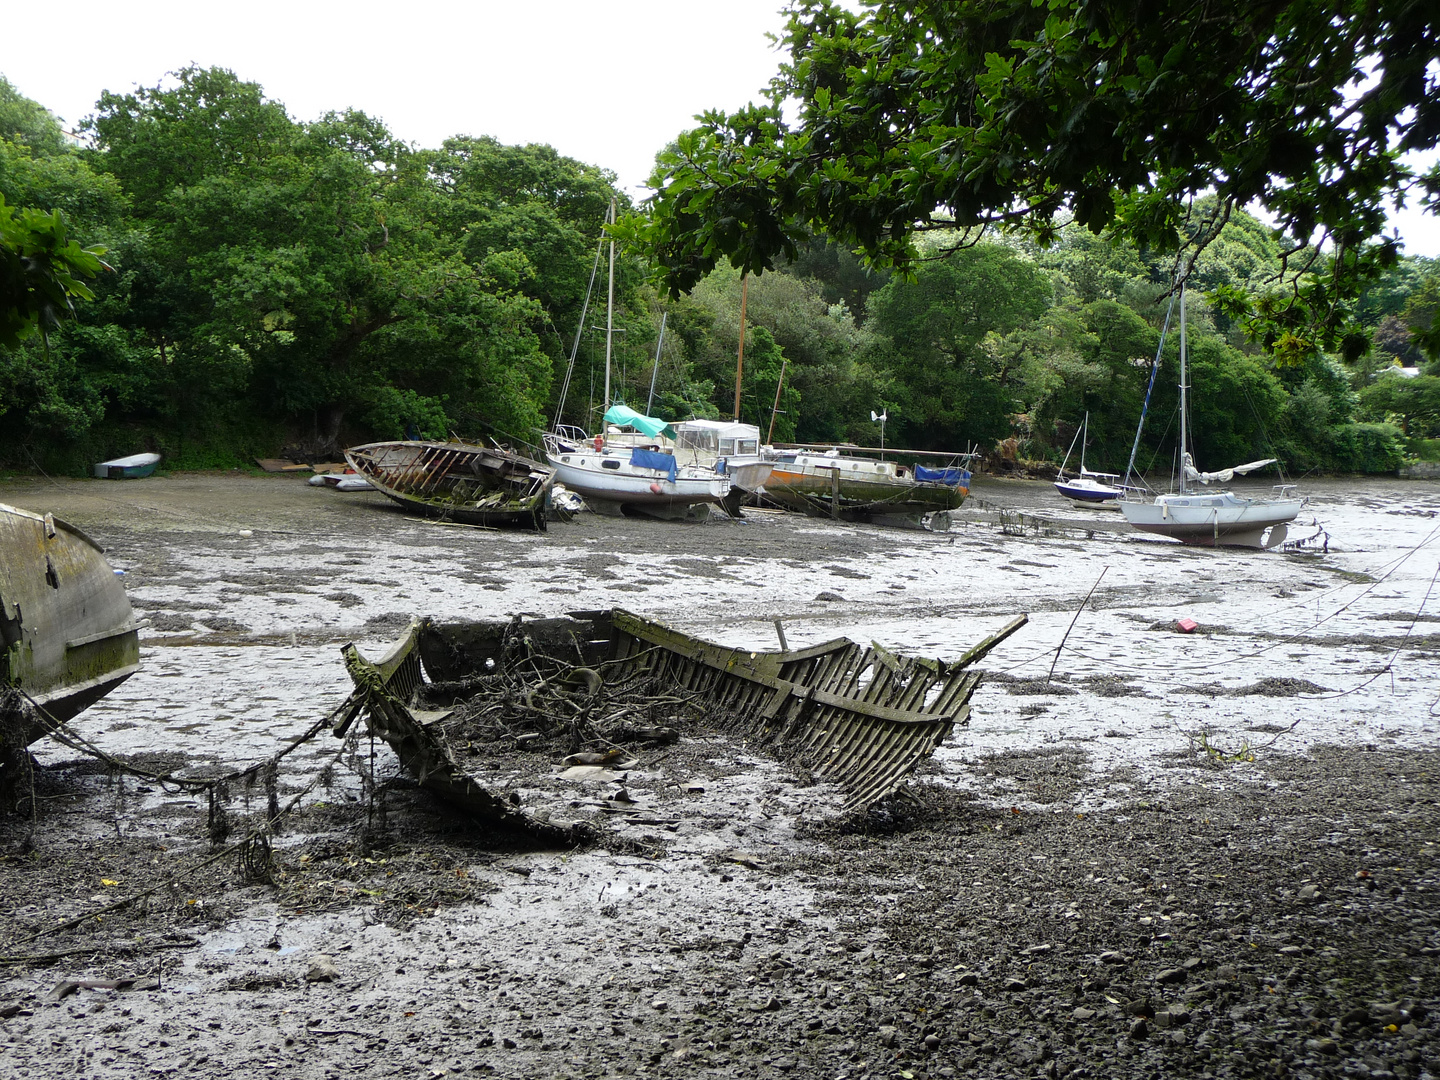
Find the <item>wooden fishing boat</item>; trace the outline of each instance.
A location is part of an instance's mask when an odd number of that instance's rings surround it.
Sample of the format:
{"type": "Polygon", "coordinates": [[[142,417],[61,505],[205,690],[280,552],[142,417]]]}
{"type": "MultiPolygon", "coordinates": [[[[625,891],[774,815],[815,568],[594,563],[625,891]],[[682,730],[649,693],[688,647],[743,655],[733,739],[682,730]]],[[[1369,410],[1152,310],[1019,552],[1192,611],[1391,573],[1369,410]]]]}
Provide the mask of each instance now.
{"type": "Polygon", "coordinates": [[[906,656],[841,638],[807,648],[772,652],[715,645],[620,608],[558,618],[445,624],[419,620],[379,660],[368,661],[350,644],[344,657],[356,689],[340,716],[336,734],[343,734],[358,715],[364,715],[371,732],[390,744],[407,770],[436,795],[495,828],[526,833],[545,842],[579,843],[587,837],[583,827],[533,819],[466,771],[455,754],[457,741],[440,734],[444,713],[427,712],[416,705],[427,687],[466,687],[519,674],[530,681],[508,697],[528,699],[540,687],[591,679],[597,699],[619,687],[641,684],[704,706],[708,724],[844,789],[846,811],[861,811],[893,793],[956,726],[968,722],[969,700],[981,676],[973,665],[1027,622],[1023,614],[952,662],[906,656]]]}
{"type": "Polygon", "coordinates": [[[0,729],[0,745],[9,741],[17,715],[20,745],[28,745],[104,696],[139,669],[138,628],[121,580],[103,556],[103,549],[81,530],[59,519],[0,504],[0,659],[0,693],[10,701],[0,707],[10,722],[0,729]]]}
{"type": "Polygon", "coordinates": [[[411,513],[435,519],[476,525],[546,529],[548,496],[556,477],[553,469],[507,450],[453,442],[401,441],[364,444],[349,449],[344,453],[351,468],[381,492],[411,513]]]}

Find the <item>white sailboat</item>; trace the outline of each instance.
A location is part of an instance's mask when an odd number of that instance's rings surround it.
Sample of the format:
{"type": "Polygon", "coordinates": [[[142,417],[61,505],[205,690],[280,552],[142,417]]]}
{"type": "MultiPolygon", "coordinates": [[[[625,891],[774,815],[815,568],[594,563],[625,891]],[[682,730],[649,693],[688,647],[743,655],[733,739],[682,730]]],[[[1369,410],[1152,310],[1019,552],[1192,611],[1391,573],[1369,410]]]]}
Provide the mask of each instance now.
{"type": "Polygon", "coordinates": [[[1053,484],[1058,493],[1076,505],[1089,509],[1119,509],[1116,502],[1123,492],[1123,488],[1118,486],[1119,474],[1090,471],[1085,464],[1086,444],[1088,440],[1088,411],[1081,428],[1071,446],[1061,467],[1059,477],[1053,484]],[[1077,476],[1066,477],[1065,469],[1076,440],[1080,441],[1081,447],[1080,471],[1077,476]]]}
{"type": "Polygon", "coordinates": [[[1119,505],[1128,523],[1138,530],[1158,534],[1193,545],[1271,548],[1281,545],[1287,533],[1287,524],[1297,516],[1303,505],[1303,500],[1290,494],[1294,486],[1278,484],[1272,497],[1246,497],[1225,490],[1199,491],[1193,484],[1228,483],[1234,476],[1247,474],[1277,461],[1272,457],[1214,472],[1198,471],[1189,450],[1189,410],[1185,312],[1185,294],[1183,285],[1180,292],[1180,429],[1181,463],[1179,491],[1155,496],[1152,500],[1124,498],[1119,505]]]}
{"type": "MultiPolygon", "coordinates": [[[[610,405],[613,327],[615,244],[610,239],[604,395],[607,407],[600,433],[592,438],[578,429],[559,426],[544,436],[546,455],[560,485],[582,496],[594,511],[617,516],[632,512],[667,519],[691,516],[694,508],[721,502],[730,492],[731,480],[711,466],[679,463],[673,452],[674,430],[667,422],[643,415],[622,405],[610,405]]],[[[615,205],[612,200],[608,224],[614,221],[615,205]]]]}

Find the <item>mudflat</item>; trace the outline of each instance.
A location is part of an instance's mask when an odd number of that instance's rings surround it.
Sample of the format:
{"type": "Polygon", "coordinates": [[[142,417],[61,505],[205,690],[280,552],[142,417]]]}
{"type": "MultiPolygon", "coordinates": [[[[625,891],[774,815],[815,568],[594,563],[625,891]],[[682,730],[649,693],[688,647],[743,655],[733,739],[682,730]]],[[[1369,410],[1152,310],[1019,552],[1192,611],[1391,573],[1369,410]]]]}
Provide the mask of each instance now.
{"type": "Polygon", "coordinates": [[[312,489],[293,476],[190,474],[133,481],[3,481],[0,500],[71,520],[105,546],[144,622],[141,672],[70,726],[97,751],[145,771],[199,779],[261,762],[334,708],[349,690],[338,649],[350,641],[372,656],[416,617],[495,618],[622,606],[723,643],[774,649],[778,617],[792,647],[843,635],[910,653],[952,658],[1023,611],[1031,623],[988,657],[970,721],[919,769],[907,797],[857,820],[839,817],[835,792],[698,726],[672,748],[642,753],[620,779],[572,782],[547,769],[475,760],[476,776],[596,823],[602,842],[572,851],[524,851],[486,836],[415,789],[383,747],[319,735],[261,774],[210,797],[124,774],[72,745],[37,744],[34,798],[0,825],[0,1064],[12,1075],[225,1075],[239,1068],[298,1077],[483,1074],[506,1076],[1423,1076],[1440,1071],[1440,834],[1437,684],[1440,490],[1417,481],[1320,481],[1292,536],[1310,541],[1291,552],[1201,551],[1132,535],[1111,516],[1071,511],[1045,483],[980,482],[949,533],[907,532],[766,514],[694,525],[582,516],[537,535],[438,525],[404,517],[377,494],[312,489]],[[288,813],[262,874],[233,854],[205,864],[264,813],[272,795],[288,813]]]}

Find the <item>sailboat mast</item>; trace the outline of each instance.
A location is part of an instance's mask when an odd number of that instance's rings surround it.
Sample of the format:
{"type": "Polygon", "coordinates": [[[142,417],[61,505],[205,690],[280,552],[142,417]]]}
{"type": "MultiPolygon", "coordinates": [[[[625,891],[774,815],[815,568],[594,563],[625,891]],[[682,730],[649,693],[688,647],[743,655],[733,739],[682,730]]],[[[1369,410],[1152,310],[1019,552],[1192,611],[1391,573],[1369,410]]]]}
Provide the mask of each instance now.
{"type": "Polygon", "coordinates": [[[766,439],[767,444],[773,443],[773,432],[777,415],[788,359],[782,357],[782,367],[777,385],[775,400],[772,410],[772,417],[766,439]]]}
{"type": "Polygon", "coordinates": [[[1188,440],[1187,351],[1186,328],[1186,302],[1184,286],[1182,283],[1180,295],[1180,378],[1179,383],[1180,405],[1180,493],[1185,494],[1189,488],[1185,469],[1188,440]]]}
{"type": "MultiPolygon", "coordinates": [[[[608,411],[611,404],[611,371],[613,328],[615,257],[615,242],[612,235],[609,244],[609,271],[606,334],[606,352],[604,398],[604,409],[608,411]]],[[[616,209],[616,201],[612,198],[609,211],[608,224],[613,225],[615,221],[616,209]]]]}
{"type": "Polygon", "coordinates": [[[651,414],[651,410],[658,373],[658,366],[662,349],[668,312],[663,312],[661,325],[658,337],[654,364],[652,368],[652,377],[645,412],[647,416],[651,414]]]}
{"type": "Polygon", "coordinates": [[[1085,476],[1085,459],[1086,445],[1088,441],[1088,410],[1085,414],[1081,432],[1081,476],[1085,476]]]}
{"type": "Polygon", "coordinates": [[[746,304],[748,288],[748,275],[742,275],[742,291],[740,305],[740,322],[739,345],[737,357],[737,370],[734,403],[734,419],[737,423],[740,419],[741,407],[741,387],[743,368],[743,357],[746,322],[746,304]]]}

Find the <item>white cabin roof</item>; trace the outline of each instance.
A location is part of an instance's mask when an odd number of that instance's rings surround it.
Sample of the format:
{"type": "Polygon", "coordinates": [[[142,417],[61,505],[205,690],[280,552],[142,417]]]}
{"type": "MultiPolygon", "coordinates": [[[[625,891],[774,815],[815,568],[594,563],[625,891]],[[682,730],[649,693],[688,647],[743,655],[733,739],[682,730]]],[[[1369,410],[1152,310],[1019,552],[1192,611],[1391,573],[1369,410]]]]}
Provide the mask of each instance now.
{"type": "Polygon", "coordinates": [[[677,429],[706,430],[715,431],[720,438],[759,438],[759,430],[757,426],[733,421],[721,421],[701,419],[693,419],[674,424],[677,429]]]}

